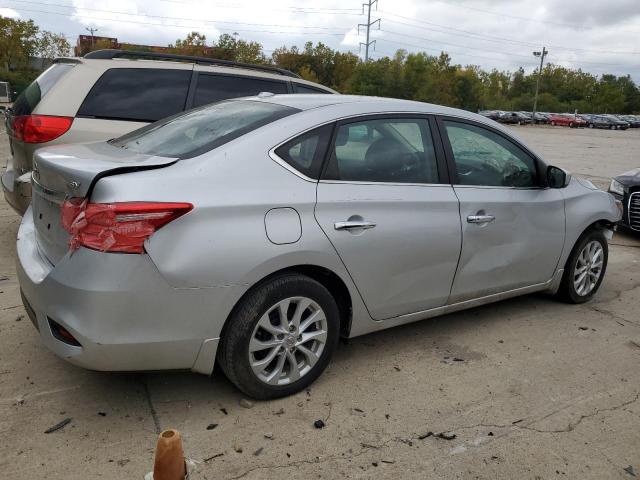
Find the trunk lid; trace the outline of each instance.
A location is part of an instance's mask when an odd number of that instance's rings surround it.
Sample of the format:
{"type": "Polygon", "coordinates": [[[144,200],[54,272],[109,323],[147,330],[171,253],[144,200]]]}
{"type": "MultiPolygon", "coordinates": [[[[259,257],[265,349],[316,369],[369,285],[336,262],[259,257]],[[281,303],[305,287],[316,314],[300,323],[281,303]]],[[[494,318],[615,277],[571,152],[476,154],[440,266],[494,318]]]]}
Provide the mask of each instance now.
{"type": "Polygon", "coordinates": [[[134,153],[111,145],[105,142],[87,144],[67,145],[40,149],[34,155],[32,182],[32,210],[38,246],[42,254],[54,265],[69,251],[69,233],[63,228],[61,220],[61,208],[64,201],[71,198],[88,198],[95,183],[102,177],[150,169],[161,168],[175,163],[178,159],[134,153]]]}

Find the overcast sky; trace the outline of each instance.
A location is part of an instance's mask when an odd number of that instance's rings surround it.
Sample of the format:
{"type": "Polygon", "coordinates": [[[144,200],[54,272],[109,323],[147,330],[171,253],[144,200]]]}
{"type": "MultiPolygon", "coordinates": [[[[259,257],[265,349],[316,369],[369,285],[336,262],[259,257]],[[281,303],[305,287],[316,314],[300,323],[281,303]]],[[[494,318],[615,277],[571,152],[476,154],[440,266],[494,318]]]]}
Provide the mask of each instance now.
{"type": "MultiPolygon", "coordinates": [[[[640,0],[381,0],[372,12],[372,20],[381,19],[380,30],[375,26],[371,37],[377,41],[371,57],[391,55],[399,48],[436,54],[443,50],[448,51],[455,63],[479,65],[486,69],[514,70],[520,66],[531,72],[538,63],[531,53],[545,45],[550,52],[546,61],[595,73],[629,74],[640,84],[640,0]]],[[[209,43],[223,33],[238,33],[240,38],[258,41],[263,44],[267,55],[281,45],[302,45],[307,41],[322,42],[338,50],[359,53],[359,43],[364,41],[364,28],[358,36],[357,23],[366,23],[366,15],[362,15],[361,0],[320,0],[304,3],[287,0],[114,0],[99,2],[89,0],[0,0],[0,15],[25,19],[32,18],[41,28],[65,34],[73,46],[79,34],[87,34],[86,27],[98,28],[96,35],[116,37],[123,42],[166,45],[194,30],[206,34],[209,43]]]]}

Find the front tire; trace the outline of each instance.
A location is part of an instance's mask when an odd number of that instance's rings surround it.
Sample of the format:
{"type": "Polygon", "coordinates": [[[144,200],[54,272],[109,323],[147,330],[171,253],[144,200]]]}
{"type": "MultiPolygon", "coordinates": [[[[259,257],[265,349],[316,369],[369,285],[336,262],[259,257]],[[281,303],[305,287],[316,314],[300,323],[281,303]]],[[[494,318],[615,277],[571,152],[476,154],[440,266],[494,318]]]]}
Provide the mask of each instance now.
{"type": "Polygon", "coordinates": [[[593,229],[582,235],[574,247],[565,266],[565,270],[557,296],[562,300],[568,303],[579,304],[589,301],[598,290],[603,280],[606,271],[608,260],[608,243],[602,231],[593,229]]]}
{"type": "Polygon", "coordinates": [[[338,306],[331,294],[323,285],[307,276],[291,273],[276,277],[258,286],[243,298],[230,317],[221,341],[218,360],[225,375],[245,394],[256,399],[265,400],[291,395],[307,387],[324,371],[338,343],[340,318],[338,306]]]}

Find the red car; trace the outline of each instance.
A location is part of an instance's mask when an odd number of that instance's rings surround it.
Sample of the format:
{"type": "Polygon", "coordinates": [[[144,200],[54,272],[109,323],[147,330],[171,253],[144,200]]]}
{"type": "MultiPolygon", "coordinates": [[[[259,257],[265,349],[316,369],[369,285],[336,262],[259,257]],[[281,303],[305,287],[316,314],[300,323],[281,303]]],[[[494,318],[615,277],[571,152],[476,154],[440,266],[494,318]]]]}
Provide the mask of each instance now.
{"type": "Polygon", "coordinates": [[[562,126],[568,126],[572,128],[585,127],[587,124],[587,122],[581,118],[575,115],[571,114],[562,115],[558,114],[552,114],[548,116],[548,123],[553,126],[557,125],[562,126]]]}

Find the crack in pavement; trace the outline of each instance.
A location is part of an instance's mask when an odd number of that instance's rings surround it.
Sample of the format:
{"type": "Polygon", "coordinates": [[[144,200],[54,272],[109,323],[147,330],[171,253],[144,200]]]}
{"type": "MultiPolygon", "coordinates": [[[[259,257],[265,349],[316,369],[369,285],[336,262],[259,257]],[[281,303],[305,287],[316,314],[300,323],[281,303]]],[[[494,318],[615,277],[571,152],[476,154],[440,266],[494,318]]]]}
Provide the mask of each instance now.
{"type": "Polygon", "coordinates": [[[577,421],[571,422],[565,427],[561,429],[544,430],[532,427],[532,425],[553,415],[566,408],[564,407],[548,414],[540,418],[537,418],[523,425],[511,423],[512,424],[489,424],[481,423],[469,426],[457,427],[457,430],[464,430],[482,427],[487,428],[503,428],[527,430],[539,433],[566,433],[571,432],[584,420],[595,416],[604,412],[615,411],[625,407],[637,401],[640,397],[640,392],[637,392],[633,398],[615,406],[604,408],[596,408],[593,413],[580,415],[577,421]]]}
{"type": "Polygon", "coordinates": [[[397,440],[395,437],[379,445],[365,444],[360,445],[366,445],[359,452],[349,455],[344,456],[342,455],[330,455],[321,459],[317,457],[317,458],[310,460],[306,459],[279,465],[269,465],[257,466],[247,470],[237,476],[229,477],[229,480],[237,480],[245,477],[255,471],[260,470],[283,469],[305,464],[319,464],[334,460],[349,460],[360,456],[372,450],[375,450],[383,448],[392,442],[397,440]]]}
{"type": "Polygon", "coordinates": [[[162,431],[159,418],[152,401],[150,391],[148,387],[148,383],[146,378],[143,374],[140,378],[141,378],[141,382],[143,386],[144,392],[152,419],[154,424],[156,434],[159,435],[162,431]]]}

